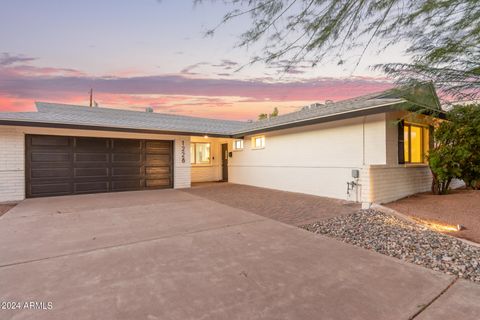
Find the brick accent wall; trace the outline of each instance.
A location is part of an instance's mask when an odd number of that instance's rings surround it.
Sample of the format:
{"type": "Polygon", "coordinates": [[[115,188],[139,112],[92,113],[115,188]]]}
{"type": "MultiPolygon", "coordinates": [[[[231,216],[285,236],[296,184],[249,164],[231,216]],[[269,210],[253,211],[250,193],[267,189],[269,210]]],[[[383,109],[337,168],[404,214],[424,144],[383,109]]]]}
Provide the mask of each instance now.
{"type": "Polygon", "coordinates": [[[430,170],[428,166],[400,166],[371,166],[367,168],[369,184],[369,189],[365,196],[367,197],[366,202],[385,203],[399,199],[415,193],[430,191],[432,180],[430,170]]]}
{"type": "MultiPolygon", "coordinates": [[[[362,183],[364,186],[362,189],[362,201],[370,203],[386,203],[400,199],[416,193],[431,191],[432,176],[428,165],[398,165],[396,166],[366,166],[362,171],[362,183]]],[[[450,188],[459,188],[465,184],[459,180],[453,180],[450,188]]]]}
{"type": "Polygon", "coordinates": [[[24,154],[25,142],[23,133],[11,127],[0,127],[0,202],[16,201],[23,200],[25,196],[25,187],[24,174],[25,170],[24,159],[24,154]]]}

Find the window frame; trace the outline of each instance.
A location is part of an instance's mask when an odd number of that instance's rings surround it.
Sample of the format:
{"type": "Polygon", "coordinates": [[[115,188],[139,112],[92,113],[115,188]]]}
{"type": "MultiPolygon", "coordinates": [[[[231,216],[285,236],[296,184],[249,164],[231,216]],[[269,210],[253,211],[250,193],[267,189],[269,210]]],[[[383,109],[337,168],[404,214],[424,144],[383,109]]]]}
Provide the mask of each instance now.
{"type": "Polygon", "coordinates": [[[233,141],[233,150],[236,151],[242,151],[244,148],[244,140],[242,139],[237,139],[233,141]],[[240,142],[241,143],[241,147],[239,149],[236,145],[237,142],[240,142]]]}
{"type": "MultiPolygon", "coordinates": [[[[408,128],[408,144],[404,137],[404,163],[414,165],[425,164],[427,163],[426,156],[426,152],[425,147],[430,145],[428,140],[428,144],[425,144],[425,132],[429,130],[429,126],[422,124],[405,122],[403,126],[404,130],[403,131],[405,135],[405,130],[408,128]],[[420,128],[420,158],[423,159],[419,162],[411,162],[412,156],[412,146],[411,131],[412,127],[420,128]],[[408,159],[405,153],[408,149],[408,159]]],[[[428,139],[431,139],[429,132],[428,134],[428,139]]]]}
{"type": "Polygon", "coordinates": [[[251,139],[251,145],[253,150],[257,150],[264,149],[266,144],[266,139],[265,135],[256,135],[258,136],[253,136],[251,139]],[[256,146],[255,141],[259,138],[263,140],[263,142],[262,146],[258,147],[256,146]]]}
{"type": "Polygon", "coordinates": [[[190,150],[192,151],[192,145],[193,147],[193,151],[190,155],[190,165],[199,166],[207,166],[212,164],[212,144],[209,142],[191,142],[190,145],[190,150]],[[209,153],[210,151],[209,157],[209,161],[207,162],[197,162],[196,156],[197,152],[197,144],[208,144],[209,146],[209,153]],[[192,161],[193,159],[193,163],[192,161]]]}

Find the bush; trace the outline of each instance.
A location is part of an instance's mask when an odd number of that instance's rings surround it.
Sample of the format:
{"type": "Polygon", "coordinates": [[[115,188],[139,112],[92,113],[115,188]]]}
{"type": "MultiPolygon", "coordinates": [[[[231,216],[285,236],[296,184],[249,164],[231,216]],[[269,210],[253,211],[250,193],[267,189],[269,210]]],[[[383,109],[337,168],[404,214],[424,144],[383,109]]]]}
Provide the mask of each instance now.
{"type": "Polygon", "coordinates": [[[480,105],[476,104],[461,106],[455,106],[447,114],[447,121],[442,122],[435,131],[435,148],[429,152],[429,164],[433,175],[432,192],[436,194],[446,194],[452,179],[457,178],[463,180],[467,187],[477,189],[480,187],[480,105]]]}

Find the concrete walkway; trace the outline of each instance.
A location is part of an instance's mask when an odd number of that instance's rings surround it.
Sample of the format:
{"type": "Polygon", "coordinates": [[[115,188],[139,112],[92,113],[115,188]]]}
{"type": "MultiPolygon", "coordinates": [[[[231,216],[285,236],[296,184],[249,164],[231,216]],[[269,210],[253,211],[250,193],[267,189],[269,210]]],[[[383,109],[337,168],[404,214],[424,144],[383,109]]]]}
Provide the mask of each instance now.
{"type": "Polygon", "coordinates": [[[462,319],[478,319],[480,286],[458,281],[452,277],[358,248],[238,209],[180,191],[162,190],[35,199],[24,201],[0,218],[0,302],[20,302],[21,310],[0,310],[0,319],[269,319],[412,319],[451,319],[462,313],[462,319]],[[44,303],[45,310],[38,310],[42,305],[23,304],[31,301],[44,303]]]}

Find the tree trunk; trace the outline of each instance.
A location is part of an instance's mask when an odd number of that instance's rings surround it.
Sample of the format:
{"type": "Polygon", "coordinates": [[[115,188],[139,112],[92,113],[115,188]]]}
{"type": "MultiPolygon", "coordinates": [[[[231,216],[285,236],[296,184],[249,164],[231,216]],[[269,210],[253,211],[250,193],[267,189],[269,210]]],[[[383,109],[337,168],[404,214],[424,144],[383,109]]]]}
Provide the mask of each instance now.
{"type": "Polygon", "coordinates": [[[436,174],[432,171],[432,175],[433,179],[432,178],[431,192],[436,195],[439,195],[440,193],[440,183],[437,178],[436,174]]]}

